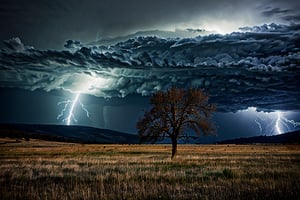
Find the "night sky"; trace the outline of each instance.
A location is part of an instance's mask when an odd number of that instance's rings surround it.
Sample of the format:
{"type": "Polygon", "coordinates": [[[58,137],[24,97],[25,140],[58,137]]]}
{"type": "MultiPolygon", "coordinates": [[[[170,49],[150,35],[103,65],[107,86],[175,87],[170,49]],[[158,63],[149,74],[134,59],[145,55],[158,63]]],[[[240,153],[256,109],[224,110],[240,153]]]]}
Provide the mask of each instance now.
{"type": "Polygon", "coordinates": [[[208,1],[198,0],[168,0],[164,1],[154,0],[150,1],[136,0],[90,0],[86,1],[72,0],[59,1],[33,0],[24,1],[18,0],[2,0],[0,4],[0,40],[2,41],[0,53],[0,123],[28,123],[82,125],[116,130],[136,134],[135,123],[149,107],[149,96],[158,90],[166,90],[172,86],[187,88],[192,87],[202,88],[210,94],[210,102],[215,103],[218,109],[213,118],[218,130],[217,140],[258,135],[272,135],[300,129],[300,2],[292,0],[255,0],[251,1],[239,0],[212,0],[208,1]]]}

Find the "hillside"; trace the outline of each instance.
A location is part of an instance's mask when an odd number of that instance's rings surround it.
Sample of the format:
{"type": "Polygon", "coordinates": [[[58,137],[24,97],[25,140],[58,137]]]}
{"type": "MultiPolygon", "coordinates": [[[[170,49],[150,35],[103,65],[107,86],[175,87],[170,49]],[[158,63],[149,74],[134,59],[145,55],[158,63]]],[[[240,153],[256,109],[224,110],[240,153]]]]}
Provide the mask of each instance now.
{"type": "Polygon", "coordinates": [[[240,138],[228,140],[225,140],[217,143],[221,144],[246,144],[263,143],[282,144],[289,144],[296,143],[300,143],[300,130],[298,130],[296,131],[278,135],[268,136],[259,136],[244,138],[240,138]]]}
{"type": "MultiPolygon", "coordinates": [[[[138,136],[136,135],[120,132],[106,129],[92,128],[94,127],[78,126],[54,125],[26,124],[0,124],[0,137],[20,138],[31,139],[39,139],[51,141],[71,142],[80,143],[87,143],[110,144],[135,144],[139,142],[138,136]]],[[[259,136],[244,138],[239,138],[221,141],[217,144],[252,144],[256,143],[275,144],[285,144],[300,143],[300,130],[296,131],[278,135],[268,136],[259,136]]]]}
{"type": "Polygon", "coordinates": [[[40,139],[54,141],[74,142],[79,143],[90,143],[113,144],[133,144],[138,142],[138,137],[135,135],[124,133],[106,129],[102,129],[90,127],[80,126],[53,125],[48,125],[26,124],[0,124],[0,137],[23,138],[28,139],[32,138],[36,139],[40,139]]]}

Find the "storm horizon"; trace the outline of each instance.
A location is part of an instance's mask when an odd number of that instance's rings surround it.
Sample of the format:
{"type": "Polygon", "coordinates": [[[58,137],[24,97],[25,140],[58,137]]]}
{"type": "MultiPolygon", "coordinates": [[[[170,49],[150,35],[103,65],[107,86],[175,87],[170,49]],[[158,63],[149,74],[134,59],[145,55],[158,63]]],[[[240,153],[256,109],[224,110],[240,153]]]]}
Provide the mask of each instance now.
{"type": "Polygon", "coordinates": [[[33,0],[25,4],[20,1],[2,1],[0,12],[1,17],[0,26],[4,28],[0,35],[2,42],[0,53],[0,107],[2,111],[0,115],[0,123],[27,123],[50,124],[81,125],[109,129],[136,134],[135,124],[145,110],[149,110],[150,96],[157,91],[165,91],[173,86],[181,88],[200,88],[209,94],[211,103],[217,104],[217,110],[213,117],[218,133],[218,139],[227,139],[260,135],[274,135],[300,129],[300,66],[300,22],[299,3],[292,1],[278,1],[272,0],[254,1],[250,4],[246,1],[229,0],[223,1],[187,1],[183,4],[179,1],[150,2],[133,0],[125,4],[120,1],[89,1],[85,3],[70,0],[62,2],[58,1],[42,2],[33,0]]]}

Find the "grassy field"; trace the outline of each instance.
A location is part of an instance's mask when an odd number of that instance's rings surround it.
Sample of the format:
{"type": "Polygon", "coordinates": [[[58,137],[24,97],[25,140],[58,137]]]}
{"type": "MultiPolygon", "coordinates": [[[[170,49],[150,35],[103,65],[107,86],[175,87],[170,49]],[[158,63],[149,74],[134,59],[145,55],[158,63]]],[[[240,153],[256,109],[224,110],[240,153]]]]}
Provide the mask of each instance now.
{"type": "Polygon", "coordinates": [[[123,199],[300,199],[300,145],[179,145],[177,158],[170,160],[171,145],[87,145],[41,141],[35,140],[15,142],[15,140],[0,139],[0,199],[7,199],[123,199]]]}

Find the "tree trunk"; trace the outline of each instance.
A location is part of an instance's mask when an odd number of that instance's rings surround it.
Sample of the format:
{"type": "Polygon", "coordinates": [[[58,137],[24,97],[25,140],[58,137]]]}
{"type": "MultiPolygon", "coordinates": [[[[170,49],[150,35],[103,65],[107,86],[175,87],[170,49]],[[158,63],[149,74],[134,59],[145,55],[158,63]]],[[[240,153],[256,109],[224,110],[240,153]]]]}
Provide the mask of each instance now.
{"type": "Polygon", "coordinates": [[[172,155],[171,159],[172,159],[176,156],[177,150],[177,139],[176,138],[172,138],[172,155]]]}

